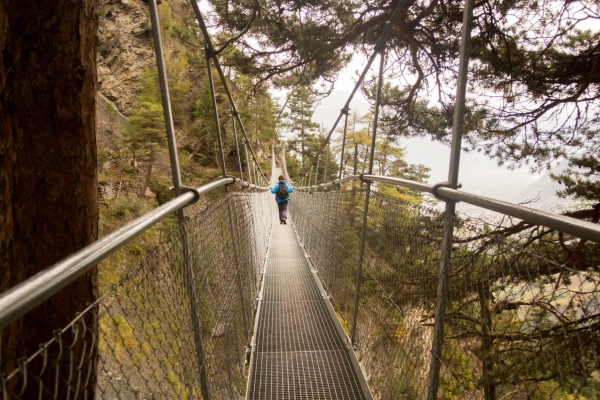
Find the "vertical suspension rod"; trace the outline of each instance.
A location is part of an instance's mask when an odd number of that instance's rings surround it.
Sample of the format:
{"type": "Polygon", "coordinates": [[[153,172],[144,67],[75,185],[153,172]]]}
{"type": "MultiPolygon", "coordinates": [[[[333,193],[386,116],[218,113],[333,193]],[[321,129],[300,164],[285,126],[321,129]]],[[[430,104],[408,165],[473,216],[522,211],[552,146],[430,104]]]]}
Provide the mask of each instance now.
{"type": "Polygon", "coordinates": [[[249,147],[252,155],[253,160],[261,174],[262,175],[257,157],[248,139],[248,135],[239,115],[238,111],[231,93],[228,86],[225,75],[218,59],[215,55],[215,50],[203,17],[196,0],[190,0],[191,4],[204,37],[205,45],[209,54],[207,57],[212,58],[218,74],[223,84],[224,90],[229,100],[232,109],[240,127],[245,140],[249,147]]]}
{"type": "Polygon", "coordinates": [[[317,160],[315,172],[315,183],[313,184],[317,185],[318,183],[318,171],[320,159],[321,154],[319,152],[316,157],[317,157],[317,160]]]}
{"type": "MultiPolygon", "coordinates": [[[[343,110],[348,109],[351,102],[354,96],[367,74],[378,53],[382,52],[385,47],[387,40],[393,29],[395,23],[402,13],[402,12],[406,7],[407,0],[400,0],[395,9],[382,34],[375,45],[373,53],[369,58],[365,67],[362,72],[342,110],[338,116],[333,126],[321,146],[319,152],[323,150],[323,148],[335,130],[343,114],[343,110]]],[[[310,166],[309,166],[299,175],[303,177],[306,175],[310,166]]]]}
{"type": "MultiPolygon", "coordinates": [[[[456,202],[452,200],[446,200],[445,215],[437,292],[430,367],[428,381],[428,400],[437,400],[443,342],[445,313],[448,295],[449,275],[451,256],[456,202]]],[[[464,121],[470,47],[473,15],[474,0],[465,0],[458,77],[453,126],[453,131],[448,178],[448,186],[453,189],[457,189],[461,147],[461,143],[464,127],[464,121]]]]}
{"type": "Polygon", "coordinates": [[[220,127],[216,97],[212,72],[210,60],[210,53],[208,48],[206,48],[206,59],[208,76],[209,84],[211,92],[212,103],[214,111],[214,116],[218,142],[220,152],[222,169],[222,175],[226,177],[226,169],[224,151],[220,127]]]}
{"type": "MultiPolygon", "coordinates": [[[[227,200],[230,229],[231,232],[234,250],[234,254],[236,269],[236,281],[240,298],[240,304],[242,312],[242,317],[245,337],[249,339],[249,329],[247,319],[247,309],[246,304],[244,300],[244,293],[241,280],[242,278],[241,274],[242,274],[240,258],[238,252],[238,247],[235,242],[235,233],[233,216],[232,209],[232,199],[230,196],[227,200]]],[[[247,346],[250,346],[250,340],[248,340],[247,346]]]]}
{"type": "MultiPolygon", "coordinates": [[[[364,259],[366,236],[371,188],[371,181],[367,181],[366,186],[365,201],[361,236],[359,262],[358,267],[356,283],[356,289],[354,305],[352,326],[351,335],[352,333],[351,341],[354,346],[356,343],[356,334],[358,311],[360,296],[360,292],[362,280],[362,274],[364,259]]],[[[372,174],[374,162],[374,158],[378,121],[379,110],[380,106],[384,66],[385,62],[385,52],[382,48],[380,55],[380,62],[378,80],[377,96],[375,106],[373,130],[369,163],[368,173],[372,174]]]]}
{"type": "Polygon", "coordinates": [[[344,156],[346,140],[347,132],[347,127],[349,111],[349,108],[345,108],[340,111],[345,115],[345,118],[342,143],[342,145],[340,163],[339,177],[340,181],[343,177],[344,161],[344,156]]]}
{"type": "MultiPolygon", "coordinates": [[[[180,196],[182,185],[171,106],[162,42],[158,12],[156,0],[148,0],[154,43],[161,94],[161,98],[165,123],[172,175],[175,195],[180,196]]],[[[195,277],[191,262],[188,237],[185,222],[184,210],[180,208],[177,212],[178,221],[181,230],[186,278],[186,287],[190,301],[190,308],[194,333],[194,338],[202,395],[205,400],[210,400],[208,375],[205,362],[205,353],[202,339],[200,313],[198,307],[199,302],[195,287],[195,277]]]]}
{"type": "Polygon", "coordinates": [[[246,161],[246,165],[248,169],[247,172],[248,177],[250,185],[251,184],[253,184],[252,180],[252,176],[250,170],[251,170],[249,161],[247,144],[245,138],[244,141],[244,148],[246,161]]]}
{"type": "Polygon", "coordinates": [[[330,148],[328,145],[325,151],[326,151],[326,157],[324,167],[323,183],[326,183],[327,181],[327,174],[328,166],[330,155],[330,148]]]}
{"type": "Polygon", "coordinates": [[[168,146],[173,183],[176,197],[180,195],[181,179],[175,136],[175,131],[173,122],[172,111],[168,87],[168,83],[162,45],[162,40],[160,30],[156,0],[149,0],[148,2],[150,11],[157,67],[160,86],[161,98],[165,123],[168,146]]]}
{"type": "Polygon", "coordinates": [[[238,160],[238,164],[240,173],[240,177],[242,181],[244,180],[243,175],[241,160],[240,147],[238,141],[235,119],[233,115],[233,110],[231,110],[232,116],[232,122],[233,132],[235,140],[236,150],[238,160]]]}

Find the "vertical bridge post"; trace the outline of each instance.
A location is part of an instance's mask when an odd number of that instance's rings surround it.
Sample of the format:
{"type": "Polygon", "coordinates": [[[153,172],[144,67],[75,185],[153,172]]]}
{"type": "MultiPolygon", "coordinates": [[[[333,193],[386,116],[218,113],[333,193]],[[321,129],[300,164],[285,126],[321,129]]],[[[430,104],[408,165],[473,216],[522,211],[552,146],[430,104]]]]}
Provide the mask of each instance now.
{"type": "MultiPolygon", "coordinates": [[[[156,0],[148,0],[151,19],[157,66],[161,92],[161,98],[165,122],[174,190],[176,196],[181,195],[181,180],[170,98],[160,30],[157,5],[156,0]]],[[[210,396],[207,371],[205,361],[205,354],[201,331],[201,323],[194,274],[185,222],[185,215],[183,209],[179,209],[177,215],[182,237],[182,241],[188,296],[190,300],[191,314],[194,333],[194,340],[196,347],[196,354],[200,378],[202,396],[204,400],[209,400],[210,396]]]]}
{"type": "MultiPolygon", "coordinates": [[[[362,273],[364,261],[364,252],[365,248],[367,224],[371,189],[371,181],[366,181],[365,203],[364,208],[359,258],[356,285],[356,289],[354,305],[352,326],[351,335],[351,341],[354,346],[356,343],[356,334],[359,302],[360,296],[360,291],[362,280],[362,273]]],[[[383,79],[383,72],[385,61],[384,43],[380,49],[376,49],[380,54],[380,62],[378,80],[377,96],[375,106],[374,121],[371,148],[369,163],[368,174],[372,174],[374,162],[374,155],[376,140],[378,117],[380,105],[383,79]]]]}
{"type": "MultiPolygon", "coordinates": [[[[454,200],[446,200],[445,215],[439,271],[439,276],[436,299],[436,304],[430,366],[428,382],[428,400],[436,400],[438,391],[444,330],[444,322],[448,293],[449,277],[456,203],[454,200]]],[[[458,176],[460,161],[461,143],[464,126],[466,91],[473,13],[474,0],[465,0],[460,56],[454,115],[451,151],[447,186],[453,189],[458,189],[458,176]]]]}
{"type": "MultiPolygon", "coordinates": [[[[241,268],[240,259],[238,253],[238,247],[235,242],[235,233],[231,200],[231,195],[227,199],[228,215],[230,230],[234,252],[235,267],[236,267],[235,277],[240,299],[240,303],[245,336],[248,337],[249,328],[248,327],[246,305],[244,301],[244,296],[241,278],[241,268]]],[[[224,149],[219,120],[218,111],[210,60],[214,55],[211,50],[207,45],[206,50],[206,59],[208,72],[208,76],[211,93],[216,128],[222,168],[222,176],[226,178],[227,174],[225,160],[224,149]]],[[[247,347],[250,347],[250,341],[248,341],[247,347]]],[[[232,103],[231,108],[235,110],[234,106],[232,103]]],[[[229,189],[226,185],[226,191],[229,192],[229,189]]],[[[222,82],[226,87],[226,81],[222,82]]]]}

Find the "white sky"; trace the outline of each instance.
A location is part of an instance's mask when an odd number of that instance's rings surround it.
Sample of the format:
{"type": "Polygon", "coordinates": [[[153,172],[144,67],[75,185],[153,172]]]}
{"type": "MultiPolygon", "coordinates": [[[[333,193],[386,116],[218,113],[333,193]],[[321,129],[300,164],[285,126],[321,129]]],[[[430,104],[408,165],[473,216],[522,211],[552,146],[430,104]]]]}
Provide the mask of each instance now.
{"type": "MultiPolygon", "coordinates": [[[[463,185],[463,190],[472,193],[509,201],[517,202],[525,200],[525,189],[539,181],[538,186],[548,179],[540,179],[540,174],[531,174],[528,168],[519,168],[512,170],[498,166],[496,162],[479,153],[468,153],[462,152],[459,180],[463,185]]],[[[341,108],[346,100],[366,62],[366,57],[357,53],[347,67],[340,71],[339,78],[336,82],[334,91],[328,99],[324,99],[315,109],[314,120],[329,129],[335,122],[341,108]]],[[[427,138],[414,138],[412,139],[402,139],[399,144],[406,149],[406,159],[409,163],[425,165],[431,169],[429,182],[433,183],[447,180],[447,175],[450,151],[449,147],[437,142],[433,142],[427,138]]],[[[363,113],[368,111],[368,105],[360,90],[356,94],[350,107],[357,108],[363,113]]],[[[285,101],[286,91],[270,90],[273,95],[282,106],[285,101]]],[[[377,71],[379,61],[377,58],[371,67],[371,72],[366,76],[373,76],[377,71]]],[[[204,11],[208,11],[210,7],[205,0],[198,1],[204,11]]]]}
{"type": "MultiPolygon", "coordinates": [[[[459,180],[463,185],[463,190],[477,194],[509,201],[521,201],[526,199],[518,199],[519,195],[530,184],[540,178],[540,174],[532,175],[526,167],[513,170],[498,166],[496,162],[479,153],[468,153],[462,152],[459,180]]],[[[406,160],[413,164],[424,164],[431,169],[429,182],[433,183],[447,180],[450,151],[449,147],[438,142],[433,142],[427,138],[415,138],[411,139],[401,139],[400,145],[406,149],[406,160]]],[[[366,61],[363,56],[357,56],[351,62],[340,74],[335,86],[334,92],[317,106],[312,119],[330,129],[339,114],[357,79],[356,71],[362,72],[366,61]]],[[[357,108],[362,113],[368,112],[368,105],[363,95],[358,90],[350,106],[351,110],[357,108]]],[[[274,96],[278,97],[281,105],[285,102],[285,92],[273,92],[274,96]]],[[[378,58],[371,67],[372,74],[376,73],[378,66],[378,58]]]]}

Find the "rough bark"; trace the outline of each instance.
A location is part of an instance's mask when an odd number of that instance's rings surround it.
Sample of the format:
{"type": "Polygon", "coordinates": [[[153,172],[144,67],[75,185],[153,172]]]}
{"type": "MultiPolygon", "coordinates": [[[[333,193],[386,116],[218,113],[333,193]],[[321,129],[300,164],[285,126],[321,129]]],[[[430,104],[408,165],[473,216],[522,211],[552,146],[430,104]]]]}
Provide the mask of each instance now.
{"type": "MultiPolygon", "coordinates": [[[[0,0],[0,290],[5,291],[85,246],[96,239],[98,218],[95,125],[96,61],[96,0],[0,0]]],[[[90,272],[1,332],[1,372],[14,370],[18,358],[31,355],[39,349],[39,344],[52,338],[54,330],[64,327],[96,297],[96,273],[90,272]]],[[[37,385],[31,383],[21,398],[37,398],[37,385]]],[[[57,398],[66,398],[67,387],[62,383],[57,398]]],[[[95,385],[95,377],[88,381],[88,399],[95,385]]],[[[54,388],[54,377],[48,376],[47,388],[54,388]]],[[[95,358],[92,353],[90,361],[94,368],[95,358]]]]}
{"type": "Polygon", "coordinates": [[[155,161],[155,151],[153,147],[150,152],[148,164],[144,185],[141,191],[140,196],[144,196],[144,195],[150,184],[151,179],[152,175],[153,166],[155,161]]]}
{"type": "Polygon", "coordinates": [[[481,353],[480,357],[482,365],[482,383],[484,391],[484,400],[496,400],[496,388],[493,375],[494,361],[492,331],[492,316],[490,311],[491,295],[488,288],[480,288],[478,291],[480,307],[481,345],[481,353]]]}

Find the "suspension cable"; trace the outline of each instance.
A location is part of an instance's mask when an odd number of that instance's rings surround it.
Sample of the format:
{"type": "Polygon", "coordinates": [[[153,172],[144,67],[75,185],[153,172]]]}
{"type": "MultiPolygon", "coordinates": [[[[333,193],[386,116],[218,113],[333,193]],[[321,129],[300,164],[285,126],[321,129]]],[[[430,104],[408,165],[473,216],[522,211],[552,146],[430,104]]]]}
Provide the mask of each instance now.
{"type": "MultiPolygon", "coordinates": [[[[441,249],[441,258],[439,266],[439,277],[437,289],[430,368],[428,378],[428,391],[427,400],[436,400],[438,396],[439,379],[441,364],[444,329],[444,324],[450,277],[450,268],[453,240],[456,201],[448,200],[445,206],[443,234],[441,249]]],[[[458,188],[458,174],[460,162],[461,142],[464,129],[464,118],[466,111],[466,100],[468,73],[473,16],[474,0],[465,0],[463,15],[463,22],[460,52],[459,66],[454,115],[453,128],[447,186],[453,189],[458,188]]]]}
{"type": "Polygon", "coordinates": [[[232,117],[232,122],[233,134],[235,139],[236,151],[238,160],[238,164],[240,173],[240,178],[244,181],[243,174],[241,160],[240,149],[237,134],[235,119],[233,115],[233,111],[231,110],[230,109],[232,117]]]}
{"type": "Polygon", "coordinates": [[[346,140],[347,132],[347,127],[349,111],[349,108],[345,108],[340,111],[345,114],[345,118],[343,134],[341,153],[340,160],[339,179],[343,179],[344,161],[344,156],[346,140]]]}
{"type": "Polygon", "coordinates": [[[207,70],[212,103],[214,112],[215,125],[216,129],[219,148],[220,151],[221,161],[222,176],[227,176],[225,161],[224,151],[219,120],[217,104],[215,92],[214,84],[210,59],[209,49],[205,48],[206,56],[207,70]]]}
{"type": "MultiPolygon", "coordinates": [[[[372,181],[367,181],[364,206],[360,246],[360,251],[358,269],[356,281],[356,287],[351,336],[352,344],[355,344],[358,312],[358,309],[362,279],[362,273],[364,262],[364,257],[368,218],[372,181]]],[[[385,62],[385,52],[383,49],[380,54],[380,62],[378,78],[377,98],[376,98],[373,129],[371,144],[371,149],[368,172],[372,175],[373,169],[377,134],[378,122],[381,94],[383,82],[383,74],[385,62]]]]}
{"type": "Polygon", "coordinates": [[[254,163],[258,169],[264,183],[267,183],[263,175],[256,155],[249,141],[247,133],[240,116],[226,79],[225,75],[218,59],[215,54],[215,50],[203,17],[196,0],[190,0],[191,4],[204,37],[205,45],[208,50],[207,58],[208,57],[212,58],[218,74],[222,82],[224,90],[228,98],[235,117],[237,120],[247,144],[250,149],[254,163]]]}
{"type": "MultiPolygon", "coordinates": [[[[405,8],[407,0],[400,0],[395,9],[382,34],[376,43],[373,52],[369,58],[366,65],[341,111],[336,120],[333,126],[321,145],[319,151],[322,151],[326,144],[330,139],[338,124],[344,114],[344,110],[349,109],[350,104],[355,94],[358,90],[368,72],[378,53],[382,51],[388,38],[391,33],[395,22],[401,16],[401,10],[405,8]]],[[[314,163],[314,159],[309,166],[300,174],[301,178],[305,176],[310,168],[314,163]]]]}

